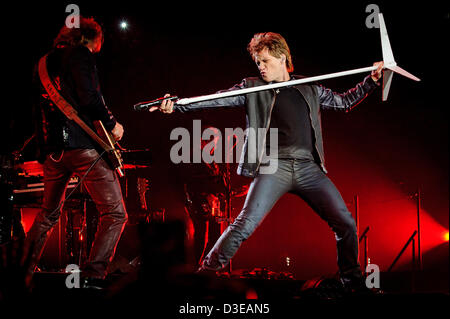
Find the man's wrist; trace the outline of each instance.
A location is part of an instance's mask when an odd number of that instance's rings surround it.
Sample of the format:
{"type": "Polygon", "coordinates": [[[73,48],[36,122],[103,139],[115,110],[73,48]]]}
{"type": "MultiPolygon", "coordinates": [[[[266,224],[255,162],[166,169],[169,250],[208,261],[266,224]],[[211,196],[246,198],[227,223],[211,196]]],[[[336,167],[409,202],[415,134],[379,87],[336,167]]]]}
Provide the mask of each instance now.
{"type": "Polygon", "coordinates": [[[379,81],[381,77],[377,79],[375,78],[373,78],[375,77],[371,75],[370,77],[373,81],[375,84],[379,85],[379,81]]]}

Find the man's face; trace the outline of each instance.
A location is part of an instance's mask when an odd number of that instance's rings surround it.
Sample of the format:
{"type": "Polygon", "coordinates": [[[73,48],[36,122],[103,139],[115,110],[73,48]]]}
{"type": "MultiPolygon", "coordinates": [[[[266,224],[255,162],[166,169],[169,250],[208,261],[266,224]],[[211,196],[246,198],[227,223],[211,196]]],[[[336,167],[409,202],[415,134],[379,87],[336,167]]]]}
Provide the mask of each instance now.
{"type": "Polygon", "coordinates": [[[273,82],[271,81],[279,82],[284,81],[285,74],[287,73],[286,66],[283,58],[285,58],[284,56],[277,58],[273,56],[269,53],[268,48],[264,48],[264,49],[255,54],[254,58],[257,65],[260,73],[263,80],[267,82],[273,82]]]}

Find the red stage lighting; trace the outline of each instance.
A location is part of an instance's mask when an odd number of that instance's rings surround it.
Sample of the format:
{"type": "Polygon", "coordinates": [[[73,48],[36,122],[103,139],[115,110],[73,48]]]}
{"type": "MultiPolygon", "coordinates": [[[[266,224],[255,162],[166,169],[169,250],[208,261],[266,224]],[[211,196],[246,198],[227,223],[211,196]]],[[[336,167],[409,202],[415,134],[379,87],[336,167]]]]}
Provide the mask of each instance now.
{"type": "Polygon", "coordinates": [[[443,237],[446,243],[447,242],[449,241],[449,231],[446,231],[443,236],[443,237]]]}

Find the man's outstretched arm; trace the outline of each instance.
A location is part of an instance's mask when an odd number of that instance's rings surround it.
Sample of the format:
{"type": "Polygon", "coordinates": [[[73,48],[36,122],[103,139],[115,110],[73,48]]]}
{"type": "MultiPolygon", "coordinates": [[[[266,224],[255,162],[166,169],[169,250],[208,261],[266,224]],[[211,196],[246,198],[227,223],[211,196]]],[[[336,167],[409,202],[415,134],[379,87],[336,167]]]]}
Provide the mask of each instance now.
{"type": "Polygon", "coordinates": [[[366,77],[363,81],[359,83],[353,88],[344,93],[337,93],[321,85],[317,86],[319,101],[322,108],[327,109],[343,110],[348,112],[366,98],[373,90],[379,86],[378,81],[382,76],[384,62],[375,62],[373,65],[378,67],[376,70],[372,71],[371,75],[366,77]]]}
{"type": "MultiPolygon", "coordinates": [[[[245,104],[245,95],[237,95],[237,96],[221,98],[202,102],[198,102],[186,105],[175,105],[174,101],[166,100],[163,101],[160,107],[151,107],[148,111],[152,112],[159,109],[164,113],[171,113],[176,110],[176,111],[185,112],[199,110],[214,108],[227,107],[241,106],[245,104]]],[[[246,83],[245,79],[239,84],[237,84],[227,90],[222,90],[215,93],[218,93],[230,91],[242,89],[246,87],[246,83]]],[[[167,94],[163,97],[169,97],[171,94],[167,94]]]]}

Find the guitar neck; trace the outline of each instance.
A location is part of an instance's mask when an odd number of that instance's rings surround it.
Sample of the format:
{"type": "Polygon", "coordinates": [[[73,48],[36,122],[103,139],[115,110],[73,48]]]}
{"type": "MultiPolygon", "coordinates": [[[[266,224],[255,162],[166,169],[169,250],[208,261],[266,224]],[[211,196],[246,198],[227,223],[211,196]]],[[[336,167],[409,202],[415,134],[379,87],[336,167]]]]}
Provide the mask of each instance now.
{"type": "Polygon", "coordinates": [[[108,151],[114,149],[114,144],[115,146],[116,142],[114,138],[106,129],[103,124],[100,120],[98,120],[93,122],[93,123],[96,128],[98,135],[96,134],[103,142],[110,149],[104,149],[108,151]]]}

